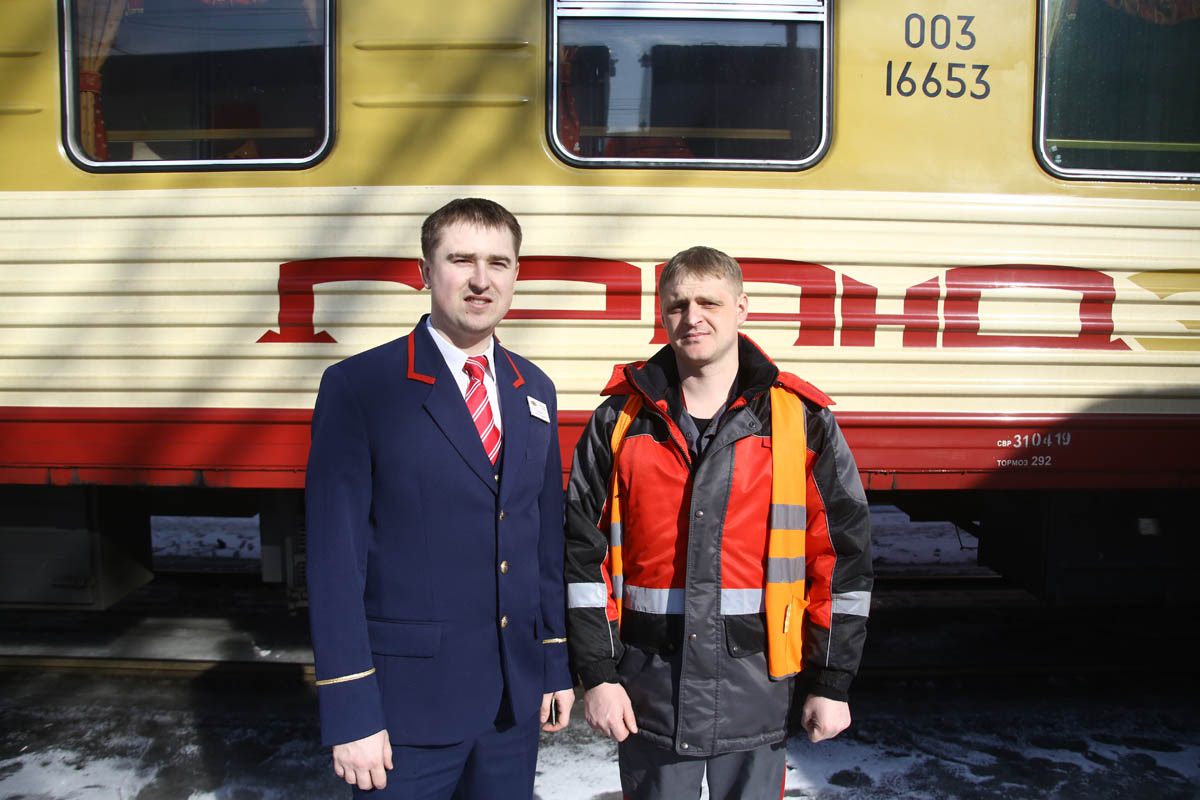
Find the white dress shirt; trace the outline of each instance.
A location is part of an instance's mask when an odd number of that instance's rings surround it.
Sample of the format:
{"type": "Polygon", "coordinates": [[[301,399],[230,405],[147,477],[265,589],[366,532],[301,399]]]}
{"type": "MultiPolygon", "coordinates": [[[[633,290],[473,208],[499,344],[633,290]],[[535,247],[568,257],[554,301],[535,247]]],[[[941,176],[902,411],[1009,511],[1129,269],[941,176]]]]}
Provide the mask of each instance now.
{"type": "MultiPolygon", "coordinates": [[[[469,377],[464,368],[468,355],[444,338],[427,319],[426,324],[432,338],[454,378],[464,400],[469,386],[469,377]]],[[[481,355],[487,356],[487,367],[484,371],[483,382],[497,430],[503,433],[498,393],[495,380],[494,337],[489,337],[487,348],[481,355]]]]}

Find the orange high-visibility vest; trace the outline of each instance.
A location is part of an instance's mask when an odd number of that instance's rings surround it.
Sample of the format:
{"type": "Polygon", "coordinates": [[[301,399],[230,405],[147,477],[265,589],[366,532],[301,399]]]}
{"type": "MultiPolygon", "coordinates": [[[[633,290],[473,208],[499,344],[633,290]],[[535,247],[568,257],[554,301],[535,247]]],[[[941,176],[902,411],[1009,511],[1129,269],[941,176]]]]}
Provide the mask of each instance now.
{"type": "MultiPolygon", "coordinates": [[[[802,399],[777,383],[770,389],[772,464],[772,486],[768,541],[768,556],[765,574],[765,604],[769,675],[773,678],[782,679],[801,672],[803,656],[803,613],[807,605],[805,585],[806,467],[806,434],[802,399]]],[[[617,463],[626,432],[643,405],[641,395],[631,394],[625,404],[613,430],[610,445],[613,456],[609,498],[610,524],[609,568],[613,586],[619,586],[623,571],[620,498],[617,463]]],[[[619,626],[622,606],[620,592],[614,589],[613,596],[619,626]]]]}

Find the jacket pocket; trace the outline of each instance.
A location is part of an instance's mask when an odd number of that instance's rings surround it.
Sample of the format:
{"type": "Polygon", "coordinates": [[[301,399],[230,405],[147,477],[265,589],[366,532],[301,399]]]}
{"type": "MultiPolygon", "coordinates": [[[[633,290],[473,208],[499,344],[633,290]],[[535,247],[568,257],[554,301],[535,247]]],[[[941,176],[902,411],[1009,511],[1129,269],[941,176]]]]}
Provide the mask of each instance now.
{"type": "Polygon", "coordinates": [[[764,651],[766,646],[766,633],[761,614],[752,615],[728,615],[723,618],[725,630],[726,645],[729,655],[735,658],[741,658],[764,651]]]}
{"type": "Polygon", "coordinates": [[[440,650],[442,627],[441,622],[407,622],[373,619],[368,618],[367,622],[369,639],[372,652],[379,655],[413,657],[432,657],[440,650]]]}

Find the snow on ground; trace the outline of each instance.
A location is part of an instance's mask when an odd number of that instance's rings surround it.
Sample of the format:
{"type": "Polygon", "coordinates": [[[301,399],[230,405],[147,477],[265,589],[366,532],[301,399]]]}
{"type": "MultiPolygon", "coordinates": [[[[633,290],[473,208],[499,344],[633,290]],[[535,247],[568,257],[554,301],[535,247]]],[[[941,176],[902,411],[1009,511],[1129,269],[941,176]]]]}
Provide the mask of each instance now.
{"type": "MultiPolygon", "coordinates": [[[[39,752],[36,763],[0,761],[0,791],[5,799],[22,800],[126,800],[145,797],[178,800],[303,800],[342,800],[349,797],[330,773],[329,780],[310,781],[306,790],[298,792],[295,784],[273,772],[265,775],[243,774],[218,787],[208,790],[182,785],[176,768],[171,764],[147,763],[146,759],[116,758],[93,759],[87,751],[54,748],[39,752]],[[14,765],[18,767],[14,772],[5,773],[14,765]]],[[[309,772],[316,772],[314,763],[309,765],[309,772]]]]}
{"type": "MultiPolygon", "coordinates": [[[[1162,800],[1200,797],[1200,734],[1196,722],[1199,702],[1181,678],[1141,691],[1113,692],[1103,679],[1023,678],[980,681],[895,681],[863,688],[855,694],[853,727],[835,740],[814,745],[800,738],[789,741],[786,796],[819,800],[1077,800],[1162,800]]],[[[230,686],[214,676],[191,683],[151,677],[95,681],[81,674],[20,678],[0,673],[0,799],[18,800],[346,800],[350,793],[331,773],[327,750],[318,744],[311,686],[230,686]]],[[[537,800],[620,800],[615,745],[596,736],[577,715],[565,732],[543,736],[535,788],[537,800]]]]}
{"type": "Polygon", "coordinates": [[[995,678],[974,682],[901,682],[857,692],[855,724],[837,740],[815,745],[796,739],[790,740],[787,795],[825,800],[891,800],[895,798],[969,798],[973,800],[1045,798],[1138,798],[1200,798],[1200,731],[1196,723],[1197,703],[1183,678],[1166,679],[1160,687],[1129,691],[1102,678],[995,678]]]}
{"type": "MultiPolygon", "coordinates": [[[[873,559],[878,570],[887,571],[919,566],[971,567],[975,564],[979,540],[948,522],[911,522],[906,514],[893,506],[877,505],[871,507],[873,534],[873,559]]],[[[226,559],[233,561],[256,561],[261,558],[257,517],[202,517],[156,516],[151,518],[153,555],[156,561],[179,566],[179,559],[195,558],[226,559]]]]}
{"type": "Polygon", "coordinates": [[[934,565],[938,567],[972,569],[976,563],[979,539],[951,523],[942,521],[912,522],[904,512],[893,506],[871,505],[873,564],[878,572],[896,572],[908,568],[934,565]]]}
{"type": "Polygon", "coordinates": [[[590,730],[581,717],[582,710],[581,703],[576,708],[569,727],[556,734],[542,734],[535,784],[535,797],[540,800],[621,800],[620,784],[617,769],[617,748],[615,742],[600,737],[590,730]]]}
{"type": "Polygon", "coordinates": [[[135,759],[125,758],[89,759],[86,754],[70,750],[50,749],[38,753],[36,762],[31,763],[15,760],[0,762],[0,786],[6,798],[20,798],[26,800],[121,800],[135,796],[141,782],[137,772],[135,759]]]}
{"type": "Polygon", "coordinates": [[[257,515],[249,517],[167,516],[151,516],[152,552],[154,559],[193,558],[260,559],[260,541],[257,515]]]}

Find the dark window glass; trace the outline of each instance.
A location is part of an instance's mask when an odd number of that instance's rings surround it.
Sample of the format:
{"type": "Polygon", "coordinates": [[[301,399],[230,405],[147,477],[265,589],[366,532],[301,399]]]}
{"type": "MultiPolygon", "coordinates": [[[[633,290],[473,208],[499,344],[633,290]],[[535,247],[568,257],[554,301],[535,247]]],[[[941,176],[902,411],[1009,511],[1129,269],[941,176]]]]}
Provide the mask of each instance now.
{"type": "Polygon", "coordinates": [[[93,166],[168,168],[174,165],[276,166],[302,165],[322,152],[329,135],[328,61],[325,0],[70,0],[69,101],[73,153],[93,166]]]}
{"type": "Polygon", "coordinates": [[[822,23],[784,21],[566,18],[559,20],[556,137],[560,148],[570,157],[586,161],[635,161],[711,163],[800,163],[817,155],[825,132],[822,23]]]}
{"type": "Polygon", "coordinates": [[[1050,170],[1068,174],[1123,177],[1118,173],[1130,173],[1129,177],[1200,178],[1200,4],[1191,0],[1049,0],[1043,6],[1043,44],[1046,54],[1042,104],[1042,156],[1050,170]]]}

